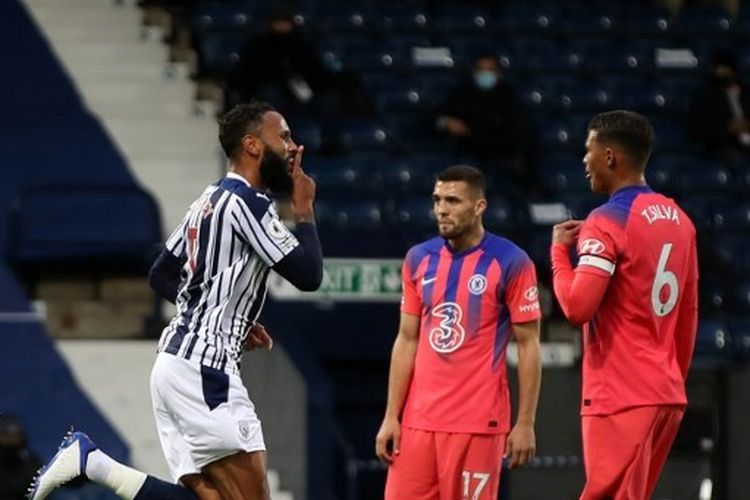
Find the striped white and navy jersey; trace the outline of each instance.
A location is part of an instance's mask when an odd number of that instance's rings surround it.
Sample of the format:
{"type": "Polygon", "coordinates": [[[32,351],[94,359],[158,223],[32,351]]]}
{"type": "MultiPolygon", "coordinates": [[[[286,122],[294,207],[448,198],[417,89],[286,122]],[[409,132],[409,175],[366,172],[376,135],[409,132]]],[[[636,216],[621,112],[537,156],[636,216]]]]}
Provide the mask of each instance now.
{"type": "Polygon", "coordinates": [[[267,290],[267,280],[270,268],[299,245],[297,238],[290,232],[279,218],[271,201],[264,193],[255,189],[241,176],[231,172],[217,184],[209,186],[191,206],[183,221],[166,242],[166,249],[182,260],[181,279],[176,301],[177,314],[163,331],[159,344],[159,350],[199,362],[204,365],[231,373],[237,373],[243,342],[250,326],[257,320],[263,306],[267,290]]]}

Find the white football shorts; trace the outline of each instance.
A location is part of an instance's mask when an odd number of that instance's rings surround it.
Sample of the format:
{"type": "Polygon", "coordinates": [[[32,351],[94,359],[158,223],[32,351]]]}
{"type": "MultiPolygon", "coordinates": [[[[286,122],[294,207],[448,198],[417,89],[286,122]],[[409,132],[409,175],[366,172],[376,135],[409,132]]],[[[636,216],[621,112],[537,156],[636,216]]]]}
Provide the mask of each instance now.
{"type": "Polygon", "coordinates": [[[178,482],[184,475],[200,473],[203,467],[220,459],[243,451],[247,452],[266,451],[260,422],[246,390],[239,376],[201,365],[189,360],[166,353],[159,353],[152,370],[150,383],[153,409],[162,449],[174,480],[178,482]]]}

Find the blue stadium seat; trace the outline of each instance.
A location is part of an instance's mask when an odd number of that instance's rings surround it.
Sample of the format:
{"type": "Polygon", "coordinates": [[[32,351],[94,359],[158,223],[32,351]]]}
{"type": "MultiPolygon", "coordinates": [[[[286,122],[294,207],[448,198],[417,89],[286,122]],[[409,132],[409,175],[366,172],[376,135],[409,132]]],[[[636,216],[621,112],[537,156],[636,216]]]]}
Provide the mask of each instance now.
{"type": "Polygon", "coordinates": [[[397,196],[416,197],[418,195],[429,202],[437,174],[450,164],[444,155],[436,155],[424,154],[422,155],[411,155],[388,162],[384,162],[371,167],[379,172],[383,179],[384,187],[387,192],[397,196]]]}
{"type": "Polygon", "coordinates": [[[422,196],[408,198],[398,205],[396,214],[398,222],[403,225],[420,230],[429,229],[434,230],[436,226],[435,217],[433,210],[433,205],[429,197],[422,196]]]}
{"type": "Polygon", "coordinates": [[[370,87],[376,98],[378,109],[385,112],[396,111],[418,111],[424,108],[428,104],[424,98],[425,93],[417,81],[412,79],[392,78],[382,78],[371,80],[370,87]]]}
{"type": "Polygon", "coordinates": [[[506,197],[495,196],[489,199],[487,209],[484,215],[484,223],[488,230],[492,231],[498,234],[509,234],[516,230],[518,217],[516,213],[517,209],[513,200],[506,197]]]}
{"type": "Polygon", "coordinates": [[[200,37],[209,32],[220,32],[228,30],[245,30],[251,25],[253,18],[249,8],[242,4],[229,4],[211,1],[212,2],[199,2],[193,9],[190,20],[190,26],[192,33],[200,37]]]}
{"type": "Polygon", "coordinates": [[[387,34],[398,33],[407,33],[428,32],[432,25],[431,19],[427,9],[398,3],[383,2],[377,4],[377,16],[376,16],[378,28],[387,34]]]}
{"type": "Polygon", "coordinates": [[[733,350],[735,359],[740,362],[746,362],[750,361],[750,314],[746,314],[731,319],[729,324],[731,329],[733,341],[733,350]]]}
{"type": "Polygon", "coordinates": [[[303,118],[298,118],[293,121],[294,126],[292,130],[293,139],[297,144],[304,145],[306,154],[313,153],[319,150],[322,142],[321,133],[321,128],[317,121],[303,118]]]}
{"type": "Polygon", "coordinates": [[[564,32],[570,36],[578,36],[582,35],[589,36],[599,36],[603,37],[611,35],[621,28],[622,21],[620,13],[618,9],[608,8],[597,8],[596,6],[588,5],[584,8],[575,8],[567,12],[561,17],[559,25],[564,32]]]}
{"type": "Polygon", "coordinates": [[[512,3],[502,10],[498,17],[498,23],[502,30],[511,33],[520,33],[525,35],[537,33],[551,33],[557,26],[558,19],[560,15],[560,8],[559,4],[553,3],[549,3],[541,5],[529,5],[518,3],[512,3]]]}
{"type": "Polygon", "coordinates": [[[220,32],[216,31],[206,32],[200,37],[196,50],[198,62],[198,74],[202,76],[209,76],[223,79],[227,77],[234,66],[240,60],[241,54],[240,54],[245,36],[244,31],[234,31],[229,30],[220,32]]]}
{"type": "Polygon", "coordinates": [[[328,34],[335,33],[365,32],[372,28],[373,16],[371,11],[368,6],[360,5],[352,5],[344,3],[336,3],[320,5],[316,11],[316,17],[318,25],[318,29],[328,34]]]}
{"type": "Polygon", "coordinates": [[[585,193],[590,190],[590,185],[585,176],[584,168],[580,162],[576,164],[566,165],[562,164],[552,165],[545,165],[542,171],[543,181],[544,185],[550,190],[555,193],[574,192],[585,193]]]}
{"type": "Polygon", "coordinates": [[[307,162],[306,169],[316,182],[320,195],[329,195],[347,199],[360,196],[364,193],[369,193],[379,188],[378,184],[372,176],[365,163],[345,157],[338,158],[318,158],[307,162]]]}
{"type": "Polygon", "coordinates": [[[10,246],[10,260],[19,264],[90,259],[126,260],[145,267],[161,240],[161,232],[158,209],[151,197],[136,187],[100,186],[79,186],[61,185],[29,190],[19,199],[12,217],[12,228],[10,246]]]}
{"type": "Polygon", "coordinates": [[[657,191],[662,192],[668,189],[671,185],[672,181],[674,164],[668,158],[662,162],[662,155],[656,155],[650,160],[646,170],[646,180],[651,187],[657,191]]]}
{"type": "Polygon", "coordinates": [[[391,132],[392,138],[391,144],[396,148],[403,152],[413,152],[423,151],[428,152],[445,149],[445,145],[440,135],[435,131],[433,122],[429,114],[420,112],[390,112],[386,121],[391,132]]]}
{"type": "Polygon", "coordinates": [[[447,35],[451,35],[459,33],[489,33],[494,27],[494,19],[489,12],[480,7],[472,5],[462,5],[460,2],[455,4],[447,4],[440,6],[433,23],[435,28],[439,31],[447,35]]]}
{"type": "Polygon", "coordinates": [[[735,305],[739,312],[745,314],[750,314],[750,280],[745,280],[739,284],[735,292],[734,301],[735,301],[735,305]]]}
{"type": "Polygon", "coordinates": [[[634,4],[625,6],[623,14],[624,29],[626,33],[634,35],[640,35],[663,36],[670,33],[672,26],[671,15],[666,9],[641,3],[634,4]]]}
{"type": "Polygon", "coordinates": [[[341,125],[342,130],[341,139],[343,145],[350,150],[384,150],[389,146],[391,139],[389,130],[382,124],[369,120],[354,119],[343,121],[341,125]]]}
{"type": "Polygon", "coordinates": [[[591,116],[587,115],[572,115],[564,118],[556,117],[549,117],[539,124],[541,131],[540,133],[543,145],[548,148],[555,149],[567,148],[576,149],[582,149],[586,133],[586,125],[591,116]]]}
{"type": "Polygon", "coordinates": [[[742,192],[746,193],[750,193],[750,162],[748,164],[739,168],[736,177],[737,182],[736,187],[742,192]]]}
{"type": "Polygon", "coordinates": [[[750,204],[746,202],[740,203],[725,200],[721,203],[717,203],[712,207],[713,225],[717,231],[726,232],[732,231],[735,232],[744,232],[750,234],[750,204]]]}
{"type": "Polygon", "coordinates": [[[699,309],[703,312],[707,311],[718,312],[722,311],[728,304],[724,281],[716,275],[710,275],[700,278],[699,295],[699,309]]]}
{"type": "Polygon", "coordinates": [[[712,264],[714,261],[733,276],[750,276],[750,255],[747,250],[750,246],[750,235],[744,234],[720,234],[710,241],[712,248],[712,264]]]}
{"type": "Polygon", "coordinates": [[[729,172],[726,168],[716,165],[710,162],[696,160],[692,162],[685,162],[679,172],[676,172],[680,188],[682,193],[706,193],[727,192],[730,190],[732,178],[729,172]]]}
{"type": "Polygon", "coordinates": [[[687,36],[702,35],[722,36],[730,34],[734,29],[734,20],[731,14],[724,9],[720,7],[704,5],[687,5],[680,10],[678,22],[679,33],[687,36]]]}
{"type": "Polygon", "coordinates": [[[657,116],[653,116],[651,120],[654,130],[655,139],[653,148],[657,151],[678,151],[684,148],[688,143],[686,137],[685,124],[675,117],[657,116]]]}
{"type": "Polygon", "coordinates": [[[407,53],[391,44],[374,44],[370,42],[363,42],[361,41],[355,44],[351,44],[346,47],[343,57],[345,63],[352,68],[364,72],[373,70],[382,71],[387,70],[396,71],[410,65],[411,61],[411,55],[407,53]]]}
{"type": "Polygon", "coordinates": [[[700,321],[697,335],[695,351],[695,356],[703,361],[725,362],[730,360],[732,355],[732,347],[731,336],[729,331],[724,323],[718,320],[707,319],[700,321]]]}
{"type": "MultiPolygon", "coordinates": [[[[714,208],[724,202],[724,197],[720,194],[707,194],[693,193],[693,194],[682,196],[679,201],[680,206],[686,212],[693,222],[700,233],[703,233],[713,228],[715,223],[713,214],[714,208]]],[[[670,190],[664,190],[665,194],[671,194],[670,190]]],[[[677,182],[677,187],[679,190],[679,182],[677,182]]]]}
{"type": "Polygon", "coordinates": [[[325,256],[352,257],[375,257],[398,256],[403,254],[403,249],[397,238],[392,237],[386,223],[387,217],[382,206],[378,200],[361,198],[356,200],[321,199],[316,204],[316,212],[321,242],[325,256]],[[377,237],[367,237],[367,235],[377,235],[377,237]]]}

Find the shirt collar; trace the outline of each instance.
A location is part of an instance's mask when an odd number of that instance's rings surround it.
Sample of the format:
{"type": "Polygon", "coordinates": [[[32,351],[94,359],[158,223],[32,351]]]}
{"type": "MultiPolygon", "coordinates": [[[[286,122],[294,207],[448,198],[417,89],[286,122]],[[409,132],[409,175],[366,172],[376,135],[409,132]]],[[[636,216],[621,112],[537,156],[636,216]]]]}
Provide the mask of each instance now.
{"type": "Polygon", "coordinates": [[[229,178],[241,181],[242,182],[249,187],[253,187],[252,186],[245,178],[238,174],[234,172],[230,171],[231,172],[227,172],[226,177],[229,178]]]}

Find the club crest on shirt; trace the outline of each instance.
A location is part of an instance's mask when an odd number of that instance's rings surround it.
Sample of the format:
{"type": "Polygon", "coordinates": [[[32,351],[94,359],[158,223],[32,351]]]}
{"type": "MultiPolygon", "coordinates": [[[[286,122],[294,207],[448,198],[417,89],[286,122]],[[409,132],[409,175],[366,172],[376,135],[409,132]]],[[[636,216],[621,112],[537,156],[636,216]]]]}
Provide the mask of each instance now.
{"type": "Polygon", "coordinates": [[[250,436],[250,422],[246,420],[242,420],[238,422],[238,429],[240,437],[245,441],[249,440],[250,436]]]}
{"type": "Polygon", "coordinates": [[[439,325],[431,330],[429,336],[429,342],[432,349],[439,353],[444,354],[452,353],[462,346],[466,336],[465,331],[461,323],[463,312],[460,306],[454,302],[444,302],[434,307],[431,312],[432,316],[440,320],[439,325]]]}
{"type": "Polygon", "coordinates": [[[287,238],[289,234],[288,230],[281,220],[274,218],[270,218],[267,225],[267,229],[269,236],[275,240],[279,241],[283,241],[287,238]]]}
{"type": "Polygon", "coordinates": [[[579,245],[578,254],[591,254],[596,255],[600,254],[605,251],[605,246],[602,242],[598,240],[593,238],[589,238],[582,241],[579,245]]]}
{"type": "Polygon", "coordinates": [[[486,290],[487,286],[487,280],[484,275],[479,274],[475,274],[469,279],[468,283],[468,287],[471,294],[476,295],[480,295],[486,290]]]}

